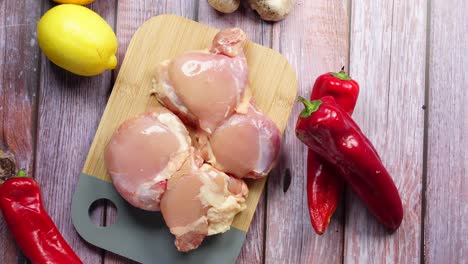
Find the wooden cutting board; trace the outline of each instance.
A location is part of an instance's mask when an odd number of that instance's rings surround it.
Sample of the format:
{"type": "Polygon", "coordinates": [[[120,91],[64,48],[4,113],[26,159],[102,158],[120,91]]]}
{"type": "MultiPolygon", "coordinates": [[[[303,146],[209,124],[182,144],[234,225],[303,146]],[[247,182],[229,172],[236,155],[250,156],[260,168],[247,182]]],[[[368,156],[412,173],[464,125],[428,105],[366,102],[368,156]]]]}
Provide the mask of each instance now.
{"type": "MultiPolygon", "coordinates": [[[[130,43],[124,60],[86,160],[73,200],[72,217],[75,228],[84,239],[94,245],[143,263],[230,263],[235,261],[240,251],[265,183],[266,179],[248,181],[250,193],[247,202],[247,209],[236,216],[229,231],[223,234],[208,237],[198,249],[186,254],[177,252],[173,243],[174,239],[165,225],[159,212],[148,212],[132,207],[122,199],[114,189],[104,164],[104,150],[116,128],[125,120],[159,104],[150,94],[155,69],[159,62],[173,57],[189,50],[210,48],[213,37],[220,30],[174,15],[160,15],[147,21],[137,30],[130,43]],[[96,227],[89,218],[89,209],[92,203],[100,199],[110,200],[117,207],[117,221],[109,227],[96,227]]],[[[276,124],[283,133],[297,93],[297,81],[294,71],[285,58],[277,52],[249,41],[244,47],[249,67],[249,78],[254,97],[259,106],[276,124]]]]}

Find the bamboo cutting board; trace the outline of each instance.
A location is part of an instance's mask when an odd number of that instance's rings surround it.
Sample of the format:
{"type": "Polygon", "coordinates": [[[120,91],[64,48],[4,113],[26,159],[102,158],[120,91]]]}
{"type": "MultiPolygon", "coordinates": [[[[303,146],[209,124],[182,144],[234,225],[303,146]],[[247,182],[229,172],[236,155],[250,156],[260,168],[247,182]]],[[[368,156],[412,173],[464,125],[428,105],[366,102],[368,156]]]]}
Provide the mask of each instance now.
{"type": "MultiPolygon", "coordinates": [[[[248,181],[249,191],[246,210],[236,216],[229,231],[223,234],[208,237],[197,250],[185,254],[177,252],[173,243],[174,239],[165,225],[160,213],[144,211],[131,206],[120,197],[113,187],[104,165],[104,150],[116,128],[125,120],[158,105],[157,100],[150,95],[154,73],[158,63],[189,50],[210,48],[212,39],[219,30],[175,15],[160,15],[145,22],[137,31],[132,39],[88,155],[73,198],[72,211],[73,224],[80,235],[92,244],[142,263],[234,263],[240,251],[266,180],[248,181]],[[91,222],[88,211],[92,203],[100,199],[108,199],[117,207],[117,221],[109,227],[97,227],[91,222]]],[[[244,47],[249,67],[249,81],[258,106],[270,117],[283,133],[297,93],[297,81],[294,71],[284,57],[277,52],[249,41],[244,47]]]]}

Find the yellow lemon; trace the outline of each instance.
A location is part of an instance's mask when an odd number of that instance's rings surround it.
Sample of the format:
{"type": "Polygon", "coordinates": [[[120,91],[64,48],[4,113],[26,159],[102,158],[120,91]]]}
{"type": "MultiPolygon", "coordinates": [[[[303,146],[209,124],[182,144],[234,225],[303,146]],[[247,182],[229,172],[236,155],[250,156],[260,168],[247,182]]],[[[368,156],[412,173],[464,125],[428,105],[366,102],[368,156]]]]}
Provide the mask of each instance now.
{"type": "Polygon", "coordinates": [[[63,4],[55,7],[46,12],[39,22],[37,28],[37,34],[39,46],[46,56],[55,64],[69,71],[79,75],[88,76],[96,75],[108,69],[114,69],[117,64],[117,59],[115,55],[117,48],[117,39],[112,29],[103,18],[91,10],[82,6],[70,4],[63,4]]]}
{"type": "Polygon", "coordinates": [[[86,5],[91,3],[95,0],[55,0],[53,1],[58,3],[65,4],[69,4],[86,5]]]}

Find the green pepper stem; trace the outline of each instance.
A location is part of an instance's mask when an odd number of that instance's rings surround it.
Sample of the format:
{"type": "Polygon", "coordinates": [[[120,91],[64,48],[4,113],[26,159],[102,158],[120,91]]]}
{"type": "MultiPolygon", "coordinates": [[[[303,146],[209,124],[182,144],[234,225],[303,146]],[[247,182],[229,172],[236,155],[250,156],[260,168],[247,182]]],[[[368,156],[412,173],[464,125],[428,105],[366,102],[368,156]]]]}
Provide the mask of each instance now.
{"type": "Polygon", "coordinates": [[[302,97],[299,97],[298,100],[303,103],[305,108],[303,110],[300,115],[301,118],[306,118],[310,116],[313,112],[317,111],[322,102],[321,100],[316,100],[310,101],[302,97]]]}
{"type": "Polygon", "coordinates": [[[17,172],[16,177],[26,177],[26,174],[25,169],[21,169],[17,172]]]}
{"type": "Polygon", "coordinates": [[[15,174],[17,175],[11,176],[13,175],[7,176],[0,176],[0,185],[4,183],[7,180],[11,178],[23,177],[27,177],[27,175],[25,169],[21,169],[15,174]]]}
{"type": "Polygon", "coordinates": [[[343,66],[339,72],[331,72],[330,74],[337,78],[341,80],[352,80],[352,78],[348,75],[347,75],[345,71],[345,67],[343,66]]]}

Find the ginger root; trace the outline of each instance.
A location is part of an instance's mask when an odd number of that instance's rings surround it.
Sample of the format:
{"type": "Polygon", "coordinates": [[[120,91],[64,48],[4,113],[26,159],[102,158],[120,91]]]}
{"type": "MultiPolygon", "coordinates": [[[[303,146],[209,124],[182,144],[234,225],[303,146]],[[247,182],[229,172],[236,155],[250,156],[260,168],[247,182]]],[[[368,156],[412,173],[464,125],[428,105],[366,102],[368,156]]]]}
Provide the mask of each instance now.
{"type": "Polygon", "coordinates": [[[249,3],[252,9],[256,11],[260,16],[263,20],[272,21],[279,21],[285,18],[289,13],[294,5],[295,0],[249,0],[249,3]]]}
{"type": "Polygon", "coordinates": [[[225,13],[232,13],[238,9],[240,4],[240,0],[208,0],[208,3],[215,9],[220,12],[225,13]]]}
{"type": "MultiPolygon", "coordinates": [[[[283,19],[288,15],[295,3],[295,0],[248,0],[250,7],[258,13],[263,20],[272,21],[279,21],[283,19]]],[[[240,4],[241,0],[208,0],[208,3],[215,9],[220,12],[225,13],[232,13],[238,9],[240,4]]]]}

